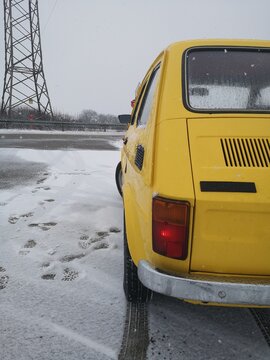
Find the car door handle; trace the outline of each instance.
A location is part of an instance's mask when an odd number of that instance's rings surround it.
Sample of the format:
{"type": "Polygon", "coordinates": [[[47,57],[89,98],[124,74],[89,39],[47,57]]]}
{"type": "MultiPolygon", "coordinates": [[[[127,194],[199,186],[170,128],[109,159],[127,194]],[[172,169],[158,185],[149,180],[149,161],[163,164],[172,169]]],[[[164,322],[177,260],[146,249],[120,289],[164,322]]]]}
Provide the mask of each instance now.
{"type": "Polygon", "coordinates": [[[128,137],[125,137],[121,140],[123,140],[123,144],[126,145],[128,141],[128,137]]]}

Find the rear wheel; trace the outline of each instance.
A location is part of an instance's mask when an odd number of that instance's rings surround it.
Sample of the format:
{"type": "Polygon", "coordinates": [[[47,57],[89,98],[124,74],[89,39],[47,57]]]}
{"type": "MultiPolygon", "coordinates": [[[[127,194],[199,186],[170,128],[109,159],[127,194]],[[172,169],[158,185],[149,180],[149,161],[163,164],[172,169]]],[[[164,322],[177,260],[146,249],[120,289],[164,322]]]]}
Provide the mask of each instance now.
{"type": "Polygon", "coordinates": [[[122,171],[121,162],[119,162],[116,168],[115,173],[115,179],[117,187],[118,190],[120,195],[122,196],[122,171]]]}
{"type": "Polygon", "coordinates": [[[124,276],[123,285],[125,294],[127,301],[134,303],[143,303],[147,302],[151,299],[152,295],[152,291],[145,287],[141,282],[138,277],[137,268],[132,259],[129,250],[127,240],[126,231],[124,225],[124,276]]]}

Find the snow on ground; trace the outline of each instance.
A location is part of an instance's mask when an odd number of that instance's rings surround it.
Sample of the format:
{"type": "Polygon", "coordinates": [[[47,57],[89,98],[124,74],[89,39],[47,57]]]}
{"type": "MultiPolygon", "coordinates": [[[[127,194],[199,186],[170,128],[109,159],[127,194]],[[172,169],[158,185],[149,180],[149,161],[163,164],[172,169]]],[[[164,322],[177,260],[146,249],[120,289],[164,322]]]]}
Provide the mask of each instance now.
{"type": "Polygon", "coordinates": [[[0,262],[0,317],[1,321],[0,358],[5,360],[24,359],[116,359],[121,343],[125,310],[125,303],[122,287],[122,203],[114,182],[114,170],[120,156],[118,151],[48,151],[24,149],[1,149],[0,162],[8,161],[11,168],[20,162],[32,175],[21,179],[20,183],[9,185],[5,182],[0,192],[0,239],[1,243],[0,262]]]}

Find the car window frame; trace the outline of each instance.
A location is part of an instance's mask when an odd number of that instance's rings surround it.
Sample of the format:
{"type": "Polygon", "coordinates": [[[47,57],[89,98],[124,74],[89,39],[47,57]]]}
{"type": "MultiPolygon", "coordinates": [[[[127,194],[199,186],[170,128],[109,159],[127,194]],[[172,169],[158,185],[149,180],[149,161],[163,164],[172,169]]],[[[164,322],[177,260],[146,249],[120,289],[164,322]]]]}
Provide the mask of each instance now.
{"type": "MultiPolygon", "coordinates": [[[[148,94],[157,71],[160,71],[161,67],[161,62],[157,63],[159,64],[156,64],[150,73],[142,86],[143,86],[141,93],[140,93],[138,101],[136,107],[134,111],[134,118],[132,118],[133,122],[133,124],[136,124],[136,127],[144,127],[148,124],[142,124],[138,123],[138,120],[144,108],[145,103],[147,99],[148,94]]],[[[157,89],[153,90],[156,91],[156,90],[157,89]]],[[[148,118],[147,121],[148,123],[148,118]]]]}
{"type": "Polygon", "coordinates": [[[146,86],[148,82],[149,78],[148,78],[142,83],[141,88],[141,90],[138,96],[138,101],[137,99],[136,103],[133,113],[132,111],[131,120],[131,125],[134,125],[136,121],[137,117],[138,111],[140,108],[141,99],[142,99],[144,92],[146,88],[146,86]]]}

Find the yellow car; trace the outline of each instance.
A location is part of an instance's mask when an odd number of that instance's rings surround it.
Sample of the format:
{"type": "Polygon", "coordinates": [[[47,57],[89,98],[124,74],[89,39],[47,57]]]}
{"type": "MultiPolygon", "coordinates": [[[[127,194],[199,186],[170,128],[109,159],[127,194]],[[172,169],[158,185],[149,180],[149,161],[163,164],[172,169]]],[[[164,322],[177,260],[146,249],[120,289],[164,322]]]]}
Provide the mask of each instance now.
{"type": "Polygon", "coordinates": [[[124,288],[127,299],[133,302],[149,300],[153,291],[197,303],[270,307],[270,41],[226,40],[199,40],[174,43],[164,50],[153,63],[138,89],[132,115],[119,115],[120,122],[130,124],[124,137],[121,159],[116,171],[116,180],[123,197],[125,230],[124,239],[124,288]]]}

